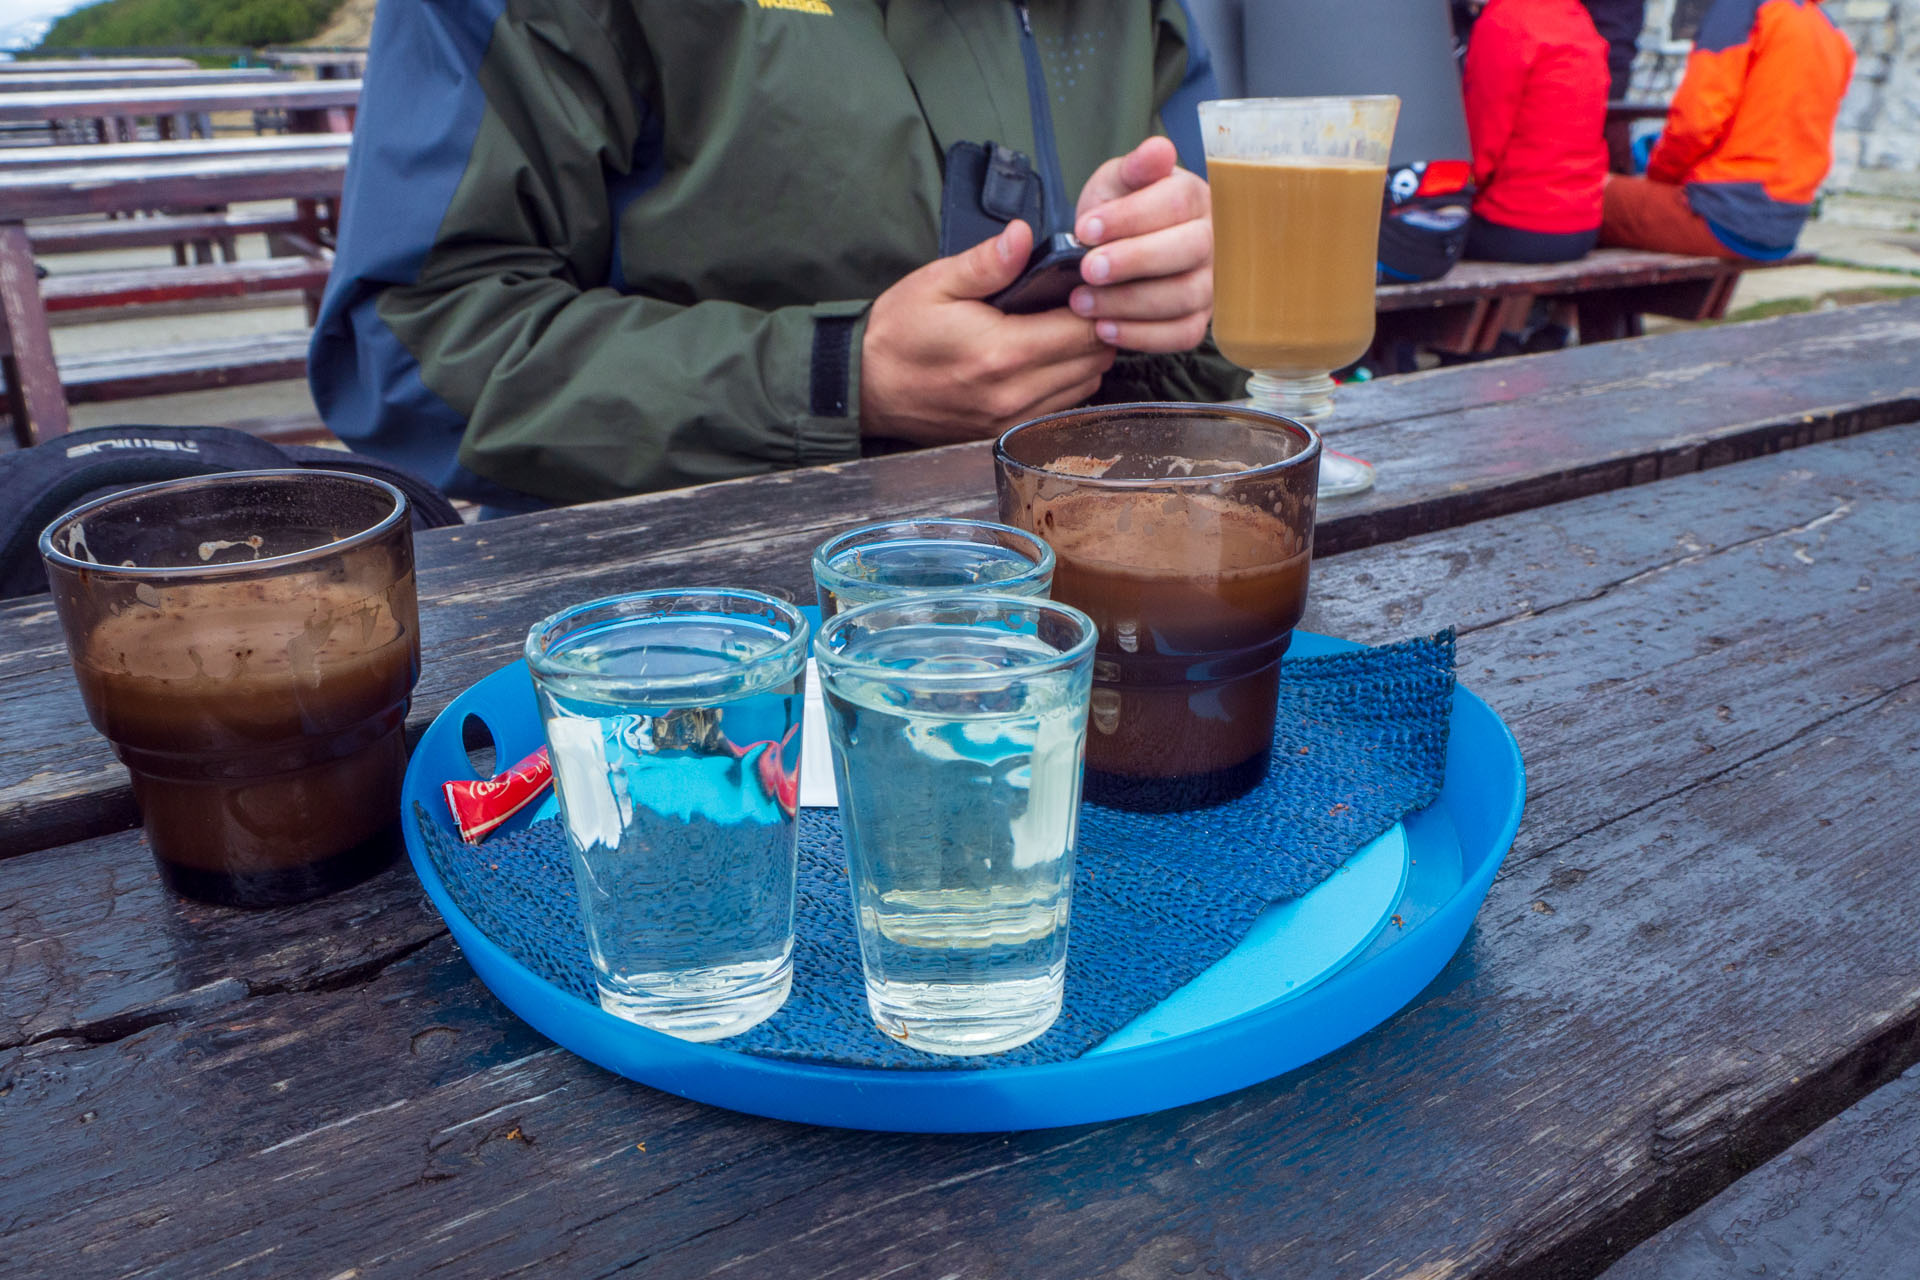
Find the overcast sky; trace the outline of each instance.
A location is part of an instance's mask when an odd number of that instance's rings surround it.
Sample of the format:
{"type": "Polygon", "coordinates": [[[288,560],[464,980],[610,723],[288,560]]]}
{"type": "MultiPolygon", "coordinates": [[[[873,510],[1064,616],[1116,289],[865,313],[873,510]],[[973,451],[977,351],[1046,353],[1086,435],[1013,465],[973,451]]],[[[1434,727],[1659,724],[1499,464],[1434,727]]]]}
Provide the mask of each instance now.
{"type": "Polygon", "coordinates": [[[9,49],[38,40],[52,19],[81,6],[87,0],[0,0],[0,49],[9,49]]]}

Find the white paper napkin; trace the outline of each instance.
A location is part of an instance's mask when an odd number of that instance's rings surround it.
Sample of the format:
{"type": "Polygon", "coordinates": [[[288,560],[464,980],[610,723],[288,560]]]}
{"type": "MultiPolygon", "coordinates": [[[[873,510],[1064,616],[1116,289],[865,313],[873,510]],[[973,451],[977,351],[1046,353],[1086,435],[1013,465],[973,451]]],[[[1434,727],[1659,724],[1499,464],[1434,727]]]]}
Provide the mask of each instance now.
{"type": "Polygon", "coordinates": [[[837,808],[837,793],[820,678],[814,660],[809,657],[806,672],[806,689],[803,716],[799,802],[802,807],[837,808]]]}

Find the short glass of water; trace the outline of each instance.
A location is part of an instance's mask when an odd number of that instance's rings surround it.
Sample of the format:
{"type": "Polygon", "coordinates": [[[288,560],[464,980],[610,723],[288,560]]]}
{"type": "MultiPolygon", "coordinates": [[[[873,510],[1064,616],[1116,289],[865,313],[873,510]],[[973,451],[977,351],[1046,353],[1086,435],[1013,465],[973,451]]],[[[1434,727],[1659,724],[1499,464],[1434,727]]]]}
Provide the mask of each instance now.
{"type": "Polygon", "coordinates": [[[544,724],[601,1006],[618,1016],[688,1040],[712,1040],[742,1032],[776,1012],[790,990],[798,829],[796,812],[808,623],[792,605],[755,592],[736,590],[658,590],[592,601],[555,614],[531,628],[525,650],[544,724]]]}
{"type": "Polygon", "coordinates": [[[910,519],[872,524],[844,533],[822,544],[814,553],[813,570],[822,618],[830,618],[840,609],[884,599],[936,591],[986,591],[1002,594],[1043,598],[1049,593],[1055,565],[1054,553],[1043,540],[1024,530],[984,521],[956,519],[910,519]]]}
{"type": "Polygon", "coordinates": [[[1085,613],[1050,601],[971,592],[909,597],[852,608],[825,623],[815,648],[829,728],[870,1012],[880,1030],[910,1046],[940,1054],[986,1054],[1013,1048],[1042,1034],[1059,1015],[1064,987],[1070,897],[1096,629],[1085,613]]]}

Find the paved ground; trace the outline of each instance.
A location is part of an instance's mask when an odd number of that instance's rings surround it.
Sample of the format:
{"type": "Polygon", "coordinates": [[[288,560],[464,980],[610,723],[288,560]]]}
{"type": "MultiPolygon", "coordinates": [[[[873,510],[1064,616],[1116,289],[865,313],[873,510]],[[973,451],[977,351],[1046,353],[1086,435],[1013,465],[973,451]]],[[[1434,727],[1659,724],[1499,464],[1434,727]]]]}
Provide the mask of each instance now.
{"type": "MultiPolygon", "coordinates": [[[[1744,275],[1731,308],[1735,316],[1752,308],[1836,305],[1868,300],[1886,290],[1920,290],[1920,232],[1855,226],[1829,221],[1808,224],[1800,245],[1821,255],[1819,265],[1752,272],[1744,275]]],[[[298,297],[282,297],[242,306],[62,326],[54,332],[56,353],[79,353],[284,332],[306,327],[298,297]]],[[[194,425],[318,416],[303,381],[75,407],[75,427],[132,424],[194,425]]],[[[93,269],[112,263],[167,262],[166,250],[153,250],[49,262],[52,269],[93,269]]],[[[264,254],[263,243],[242,241],[243,255],[264,254]]]]}

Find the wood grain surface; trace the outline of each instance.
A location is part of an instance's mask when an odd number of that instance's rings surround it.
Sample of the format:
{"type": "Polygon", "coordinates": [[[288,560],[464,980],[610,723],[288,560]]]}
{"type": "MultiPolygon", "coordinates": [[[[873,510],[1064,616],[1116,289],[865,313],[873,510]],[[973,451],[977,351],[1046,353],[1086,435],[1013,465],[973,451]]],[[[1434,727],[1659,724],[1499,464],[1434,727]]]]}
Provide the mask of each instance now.
{"type": "MultiPolygon", "coordinates": [[[[283,153],[218,157],[192,157],[0,172],[0,217],[8,221],[89,214],[110,214],[166,208],[199,208],[252,201],[337,198],[341,192],[347,160],[346,150],[325,148],[283,153]]],[[[0,95],[0,115],[7,99],[0,95]]]]}
{"type": "Polygon", "coordinates": [[[349,136],[333,134],[271,134],[267,135],[177,139],[123,143],[74,144],[0,149],[0,173],[77,166],[95,166],[168,160],[248,157],[271,154],[299,154],[317,151],[345,151],[351,143],[349,136]]]}
{"type": "MultiPolygon", "coordinates": [[[[1376,491],[1323,508],[1315,550],[1324,556],[1920,417],[1920,298],[1477,364],[1343,388],[1331,442],[1379,465],[1376,491]]],[[[681,584],[750,586],[812,599],[807,556],[827,534],[867,520],[909,515],[991,514],[993,482],[989,447],[970,445],[769,476],[427,534],[419,539],[425,641],[432,656],[415,697],[413,723],[417,731],[459,691],[516,654],[526,626],[560,606],[614,591],[681,584]]],[[[123,772],[83,716],[55,618],[43,598],[0,607],[0,678],[11,695],[0,704],[0,733],[11,767],[0,780],[0,858],[118,830],[138,822],[123,772]]]]}
{"type": "MultiPolygon", "coordinates": [[[[1665,284],[1713,278],[1738,270],[1767,269],[1720,259],[1637,249],[1603,248],[1568,262],[1532,264],[1459,262],[1436,280],[1379,286],[1377,293],[1377,309],[1386,312],[1441,306],[1506,294],[1567,295],[1595,290],[1665,284]]],[[[1813,254],[1795,255],[1795,263],[1811,262],[1813,254]]]]}
{"type": "Polygon", "coordinates": [[[360,80],[303,81],[287,79],[270,83],[164,87],[139,89],[85,89],[0,92],[0,123],[86,118],[152,116],[252,110],[350,108],[358,103],[360,80]]]}
{"type": "Polygon", "coordinates": [[[1758,1275],[1775,1280],[1835,1280],[1841,1277],[1894,1277],[1913,1274],[1920,1255],[1920,1070],[1911,1070],[1817,1130],[1692,1213],[1639,1246],[1606,1273],[1606,1280],[1662,1280],[1671,1276],[1699,1280],[1745,1280],[1758,1275]]]}
{"type": "MultiPolygon", "coordinates": [[[[1002,1136],[934,1137],[849,1133],[733,1116],[619,1080],[547,1045],[480,988],[401,870],[309,909],[249,917],[161,896],[131,833],[0,861],[0,908],[25,925],[6,943],[0,1095],[0,1234],[20,1274],[420,1275],[1083,1276],[1589,1276],[1920,1059],[1920,967],[1910,849],[1885,833],[1920,805],[1920,546],[1920,426],[1909,425],[1356,552],[1317,566],[1309,627],[1372,642],[1457,625],[1461,676],[1514,727],[1529,766],[1530,800],[1519,840],[1459,956],[1406,1012],[1316,1066],[1209,1103],[1116,1124],[1002,1136]]],[[[521,575],[512,586],[450,590],[434,604],[430,655],[486,650],[541,602],[593,588],[521,575]]],[[[650,552],[698,548],[706,528],[653,528],[650,552]]],[[[473,559],[509,554],[499,526],[461,534],[473,559]]],[[[587,525],[585,512],[553,516],[547,547],[587,525]]],[[[762,531],[735,545],[744,566],[777,541],[762,531]]],[[[444,542],[431,569],[453,576],[444,542]]]]}
{"type": "Polygon", "coordinates": [[[119,69],[109,68],[83,71],[57,71],[45,73],[19,72],[0,78],[0,94],[137,90],[190,91],[213,85],[279,83],[292,83],[291,78],[284,73],[267,68],[119,69]]]}

